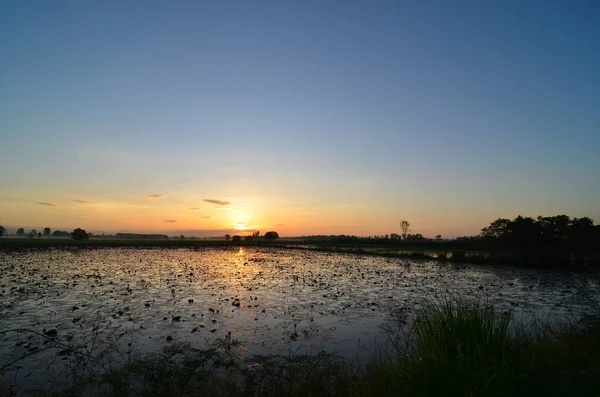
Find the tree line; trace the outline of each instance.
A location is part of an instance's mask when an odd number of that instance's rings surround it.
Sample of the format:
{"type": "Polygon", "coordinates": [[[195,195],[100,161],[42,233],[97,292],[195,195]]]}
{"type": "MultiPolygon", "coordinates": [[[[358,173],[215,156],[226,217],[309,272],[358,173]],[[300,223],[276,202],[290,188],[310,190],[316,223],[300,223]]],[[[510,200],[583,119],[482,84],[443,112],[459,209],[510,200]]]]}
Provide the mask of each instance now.
{"type": "MultiPolygon", "coordinates": [[[[39,232],[35,229],[31,229],[27,234],[24,228],[17,228],[16,235],[20,237],[26,237],[32,238],[36,237],[40,238],[43,236],[50,237],[48,236],[61,237],[70,237],[76,240],[83,240],[88,239],[93,235],[80,228],[77,228],[70,232],[59,230],[52,231],[49,227],[45,227],[42,231],[43,232],[39,232]]],[[[7,229],[0,224],[0,237],[7,235],[7,229]]]]}
{"type": "MultiPolygon", "coordinates": [[[[225,234],[225,241],[231,241],[234,243],[241,243],[242,239],[245,241],[253,241],[261,236],[259,231],[256,231],[251,234],[244,236],[236,235],[232,236],[229,234],[225,234]]],[[[262,237],[265,240],[272,241],[277,239],[280,237],[276,231],[270,231],[265,233],[262,237]]]]}
{"type": "Polygon", "coordinates": [[[594,225],[593,220],[587,217],[577,218],[572,218],[566,215],[545,216],[539,216],[535,218],[519,216],[511,220],[503,218],[497,219],[481,230],[481,237],[494,243],[515,249],[529,251],[549,248],[553,248],[555,255],[563,253],[575,256],[575,261],[582,262],[585,256],[598,253],[600,249],[600,225],[594,225]]]}

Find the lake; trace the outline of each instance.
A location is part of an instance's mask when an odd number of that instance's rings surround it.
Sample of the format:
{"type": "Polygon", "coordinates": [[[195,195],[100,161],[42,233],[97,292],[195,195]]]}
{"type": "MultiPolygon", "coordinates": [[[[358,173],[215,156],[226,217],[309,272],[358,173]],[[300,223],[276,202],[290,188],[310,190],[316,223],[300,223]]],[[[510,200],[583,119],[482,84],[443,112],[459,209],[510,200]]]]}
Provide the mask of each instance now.
{"type": "MultiPolygon", "coordinates": [[[[528,321],[535,315],[554,322],[579,313],[583,289],[598,291],[598,284],[586,276],[510,267],[463,265],[442,262],[386,258],[353,254],[340,254],[288,249],[223,247],[192,249],[81,248],[0,252],[0,331],[22,328],[56,337],[61,343],[95,353],[108,346],[123,353],[156,351],[172,341],[188,341],[195,347],[203,347],[228,335],[242,343],[237,348],[241,355],[334,352],[350,357],[372,351],[375,346],[387,343],[381,326],[391,322],[398,311],[414,313],[426,302],[450,295],[471,299],[491,299],[504,309],[514,308],[518,318],[528,321]]],[[[69,357],[62,349],[44,349],[50,345],[45,337],[27,332],[0,334],[0,367],[27,354],[31,355],[8,368],[3,377],[7,384],[40,386],[53,375],[63,371],[69,357]]]]}

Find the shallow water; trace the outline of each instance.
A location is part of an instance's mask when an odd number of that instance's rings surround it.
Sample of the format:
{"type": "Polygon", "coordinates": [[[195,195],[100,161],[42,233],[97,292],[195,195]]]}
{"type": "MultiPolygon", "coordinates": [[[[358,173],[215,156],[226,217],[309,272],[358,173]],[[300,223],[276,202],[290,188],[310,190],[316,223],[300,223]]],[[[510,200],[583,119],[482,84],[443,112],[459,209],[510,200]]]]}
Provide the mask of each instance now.
{"type": "MultiPolygon", "coordinates": [[[[281,249],[239,248],[227,247],[190,249],[144,249],[126,248],[31,250],[17,252],[0,252],[0,331],[22,327],[42,334],[45,330],[56,329],[58,341],[95,354],[110,341],[126,357],[128,349],[138,352],[156,351],[171,341],[188,341],[195,347],[202,347],[231,333],[232,338],[245,342],[238,348],[239,354],[314,353],[324,350],[354,356],[386,340],[380,325],[392,320],[390,314],[401,308],[412,312],[425,302],[449,294],[469,299],[487,298],[506,308],[514,307],[518,318],[531,319],[532,312],[555,321],[577,313],[582,288],[597,290],[598,286],[587,277],[505,267],[456,265],[448,263],[281,249]]],[[[39,386],[64,369],[68,357],[58,349],[43,350],[48,344],[43,337],[35,334],[10,332],[0,335],[0,367],[25,354],[32,353],[29,357],[9,367],[3,377],[7,384],[39,386]]]]}

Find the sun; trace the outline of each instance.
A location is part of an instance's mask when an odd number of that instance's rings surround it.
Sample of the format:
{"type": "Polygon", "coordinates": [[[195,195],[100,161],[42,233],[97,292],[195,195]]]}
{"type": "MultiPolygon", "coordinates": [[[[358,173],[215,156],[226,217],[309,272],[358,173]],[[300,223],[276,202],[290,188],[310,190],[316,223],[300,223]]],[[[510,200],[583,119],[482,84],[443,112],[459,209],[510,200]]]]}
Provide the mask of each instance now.
{"type": "Polygon", "coordinates": [[[235,220],[234,225],[235,229],[240,231],[244,231],[248,230],[249,226],[248,218],[245,216],[239,216],[235,218],[235,220]]]}
{"type": "Polygon", "coordinates": [[[253,219],[254,214],[251,208],[246,208],[247,206],[243,208],[238,208],[234,211],[230,211],[230,216],[228,224],[230,228],[232,228],[237,231],[244,232],[248,232],[253,230],[257,227],[253,219]]]}

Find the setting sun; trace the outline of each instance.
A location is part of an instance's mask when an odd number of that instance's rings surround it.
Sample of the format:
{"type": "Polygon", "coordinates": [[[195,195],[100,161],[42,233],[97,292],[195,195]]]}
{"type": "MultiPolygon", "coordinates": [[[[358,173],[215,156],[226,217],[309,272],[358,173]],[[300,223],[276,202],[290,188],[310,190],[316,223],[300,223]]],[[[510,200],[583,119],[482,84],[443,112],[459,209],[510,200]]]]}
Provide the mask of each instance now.
{"type": "Polygon", "coordinates": [[[233,219],[233,226],[235,230],[244,231],[248,230],[250,225],[249,224],[249,219],[247,215],[245,214],[240,214],[238,213],[233,219]]]}

